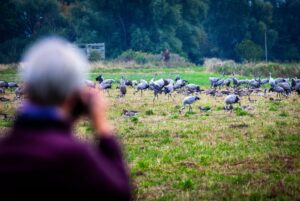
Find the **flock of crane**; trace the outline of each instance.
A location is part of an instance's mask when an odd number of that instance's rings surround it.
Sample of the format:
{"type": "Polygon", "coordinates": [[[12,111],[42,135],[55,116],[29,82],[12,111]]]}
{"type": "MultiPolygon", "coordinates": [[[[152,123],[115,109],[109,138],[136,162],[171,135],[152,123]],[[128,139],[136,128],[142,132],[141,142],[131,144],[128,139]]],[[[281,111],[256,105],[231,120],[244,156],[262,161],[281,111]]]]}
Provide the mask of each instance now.
{"type": "MultiPolygon", "coordinates": [[[[127,87],[129,86],[134,88],[134,94],[140,92],[141,96],[143,95],[143,91],[148,90],[152,90],[154,95],[153,98],[153,102],[158,98],[159,94],[165,94],[170,98],[174,99],[173,94],[175,92],[186,95],[182,102],[182,106],[179,111],[180,113],[187,106],[189,107],[189,111],[193,111],[191,105],[201,98],[197,95],[202,93],[213,96],[226,96],[224,100],[225,105],[223,109],[231,111],[233,110],[233,104],[237,103],[240,104],[240,96],[248,96],[249,101],[252,102],[250,95],[254,93],[260,96],[267,97],[267,92],[275,92],[279,98],[278,100],[281,100],[282,96],[287,97],[295,90],[300,96],[300,79],[296,78],[288,79],[290,78],[272,78],[271,73],[268,79],[255,78],[250,80],[240,80],[234,77],[225,79],[217,77],[209,77],[210,85],[210,89],[202,90],[200,86],[189,82],[183,79],[178,75],[174,80],[170,78],[163,78],[155,80],[153,77],[149,82],[143,79],[139,81],[125,79],[122,75],[117,87],[120,91],[119,98],[125,96],[127,92],[127,87]],[[270,87],[268,91],[265,86],[263,90],[262,87],[268,84],[270,87]]],[[[115,80],[111,79],[104,79],[102,75],[99,75],[96,79],[99,83],[99,88],[103,90],[110,90],[115,80]]],[[[96,85],[93,81],[87,80],[86,83],[88,87],[96,87],[96,85]]]]}
{"type": "MultiPolygon", "coordinates": [[[[199,94],[203,93],[212,96],[226,96],[224,100],[224,109],[231,111],[233,110],[233,104],[238,103],[240,104],[240,96],[248,96],[249,101],[252,102],[250,95],[254,93],[260,96],[267,97],[267,92],[276,92],[280,101],[283,96],[287,97],[294,91],[300,95],[300,79],[296,78],[288,79],[290,78],[272,78],[271,73],[268,79],[255,78],[250,80],[240,80],[234,77],[225,79],[217,77],[209,77],[210,88],[205,90],[198,85],[191,83],[177,75],[174,80],[170,78],[152,79],[149,82],[143,79],[139,80],[140,81],[126,79],[122,76],[117,86],[120,92],[117,98],[121,98],[125,96],[127,92],[127,87],[131,87],[134,88],[134,94],[139,93],[143,96],[143,91],[148,90],[152,90],[154,95],[153,102],[158,98],[159,94],[163,94],[167,95],[168,99],[171,98],[174,100],[174,92],[186,95],[182,102],[182,106],[179,111],[181,113],[186,106],[189,106],[189,111],[193,111],[191,105],[198,100],[200,100],[199,94]],[[266,87],[260,88],[263,86],[269,84],[269,91],[266,87]]],[[[99,88],[106,91],[109,95],[109,89],[111,89],[115,80],[111,79],[105,79],[101,74],[95,79],[99,84],[96,83],[90,80],[86,80],[85,83],[88,87],[99,88]]],[[[25,90],[23,86],[18,86],[18,83],[12,82],[0,81],[0,94],[5,93],[5,89],[15,90],[16,98],[19,98],[25,95],[25,90]]],[[[5,97],[0,97],[0,101],[9,101],[5,97]]]]}

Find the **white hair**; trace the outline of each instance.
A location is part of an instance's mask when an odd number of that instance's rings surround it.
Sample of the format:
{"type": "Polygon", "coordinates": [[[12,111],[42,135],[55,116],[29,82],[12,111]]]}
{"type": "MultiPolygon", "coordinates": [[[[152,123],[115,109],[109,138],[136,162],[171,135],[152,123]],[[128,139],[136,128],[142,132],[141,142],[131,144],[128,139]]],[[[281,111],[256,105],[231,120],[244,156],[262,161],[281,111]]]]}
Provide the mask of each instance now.
{"type": "Polygon", "coordinates": [[[88,68],[88,61],[78,48],[64,40],[59,38],[52,38],[54,37],[41,40],[36,43],[25,53],[20,66],[20,75],[27,87],[29,98],[30,98],[45,104],[61,103],[64,99],[82,86],[86,77],[86,73],[88,68]]]}

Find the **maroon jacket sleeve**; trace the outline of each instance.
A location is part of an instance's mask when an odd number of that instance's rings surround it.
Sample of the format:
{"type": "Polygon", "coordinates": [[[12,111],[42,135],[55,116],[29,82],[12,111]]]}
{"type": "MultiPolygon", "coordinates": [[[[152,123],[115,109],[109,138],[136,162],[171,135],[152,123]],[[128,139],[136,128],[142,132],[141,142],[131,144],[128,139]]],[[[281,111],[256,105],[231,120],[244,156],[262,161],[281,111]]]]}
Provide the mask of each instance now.
{"type": "Polygon", "coordinates": [[[101,137],[98,142],[97,149],[91,149],[90,147],[82,149],[80,149],[79,153],[73,155],[76,159],[74,165],[78,165],[75,169],[78,180],[77,182],[79,191],[87,192],[91,195],[101,198],[101,200],[131,200],[131,189],[127,169],[125,164],[123,160],[121,149],[116,139],[112,136],[113,137],[101,137]]]}

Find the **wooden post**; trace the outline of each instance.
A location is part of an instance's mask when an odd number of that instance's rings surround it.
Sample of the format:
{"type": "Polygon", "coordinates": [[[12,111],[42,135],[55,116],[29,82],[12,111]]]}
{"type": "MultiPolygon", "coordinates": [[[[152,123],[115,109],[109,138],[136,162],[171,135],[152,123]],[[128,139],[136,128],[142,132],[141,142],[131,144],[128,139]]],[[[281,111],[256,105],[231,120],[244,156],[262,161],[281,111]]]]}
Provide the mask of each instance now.
{"type": "Polygon", "coordinates": [[[265,40],[265,61],[268,62],[268,54],[267,41],[267,30],[265,30],[265,38],[264,36],[265,40]]]}

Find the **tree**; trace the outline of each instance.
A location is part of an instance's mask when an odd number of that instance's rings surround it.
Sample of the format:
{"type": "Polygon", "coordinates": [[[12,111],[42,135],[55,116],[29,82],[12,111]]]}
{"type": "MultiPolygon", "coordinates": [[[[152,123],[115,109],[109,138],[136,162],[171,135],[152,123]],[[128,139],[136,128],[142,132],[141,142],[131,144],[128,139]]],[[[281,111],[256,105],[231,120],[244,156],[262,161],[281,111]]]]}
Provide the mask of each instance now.
{"type": "MultiPolygon", "coordinates": [[[[19,60],[24,48],[39,37],[53,34],[65,37],[72,42],[79,43],[106,42],[106,58],[115,58],[125,51],[130,49],[158,54],[167,47],[172,52],[185,57],[196,63],[200,63],[204,57],[217,57],[236,60],[245,59],[252,47],[264,47],[266,37],[269,58],[284,61],[300,60],[300,26],[298,26],[300,19],[300,0],[294,0],[184,0],[58,0],[8,0],[0,4],[1,17],[0,22],[0,62],[14,62],[19,60]],[[236,47],[244,44],[246,40],[252,41],[255,45],[248,43],[246,51],[239,49],[238,52],[236,47]]],[[[260,57],[252,54],[251,59],[260,57]]]]}
{"type": "Polygon", "coordinates": [[[253,42],[254,41],[249,40],[245,40],[240,43],[236,45],[235,50],[239,56],[242,60],[252,61],[256,61],[262,58],[263,54],[263,49],[258,45],[253,42]]]}

